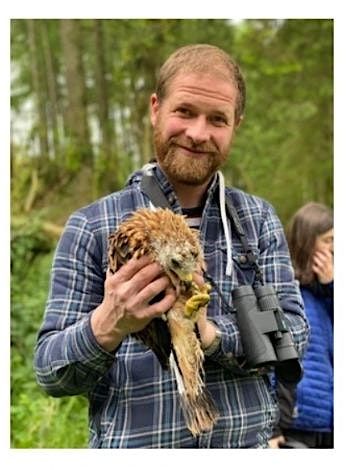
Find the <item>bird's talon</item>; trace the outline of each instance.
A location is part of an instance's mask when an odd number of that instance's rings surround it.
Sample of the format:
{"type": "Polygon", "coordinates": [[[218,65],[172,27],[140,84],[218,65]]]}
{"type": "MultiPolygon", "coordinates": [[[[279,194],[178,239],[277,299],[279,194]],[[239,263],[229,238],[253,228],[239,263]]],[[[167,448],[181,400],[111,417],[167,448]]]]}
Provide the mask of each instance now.
{"type": "Polygon", "coordinates": [[[210,296],[206,293],[197,293],[199,294],[195,294],[189,298],[186,302],[184,311],[185,315],[185,317],[191,317],[196,313],[197,313],[200,308],[205,307],[208,303],[210,299],[210,296]]]}

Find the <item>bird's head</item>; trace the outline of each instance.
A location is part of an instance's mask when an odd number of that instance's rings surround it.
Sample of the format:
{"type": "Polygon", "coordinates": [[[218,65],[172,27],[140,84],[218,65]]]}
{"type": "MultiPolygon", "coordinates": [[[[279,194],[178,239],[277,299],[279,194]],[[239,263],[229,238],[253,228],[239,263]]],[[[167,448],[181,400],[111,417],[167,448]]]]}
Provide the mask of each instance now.
{"type": "Polygon", "coordinates": [[[163,244],[160,240],[154,248],[157,255],[157,260],[164,269],[166,273],[170,275],[171,279],[175,275],[179,280],[188,283],[192,283],[192,275],[198,267],[199,261],[199,250],[186,240],[182,243],[172,243],[168,239],[163,244]]]}

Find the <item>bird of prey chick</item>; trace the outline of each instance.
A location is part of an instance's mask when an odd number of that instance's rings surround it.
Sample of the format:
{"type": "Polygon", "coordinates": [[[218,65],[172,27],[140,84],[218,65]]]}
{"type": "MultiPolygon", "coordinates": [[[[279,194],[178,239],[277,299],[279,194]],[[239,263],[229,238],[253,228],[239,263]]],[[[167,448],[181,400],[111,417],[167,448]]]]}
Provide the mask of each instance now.
{"type": "Polygon", "coordinates": [[[163,267],[177,293],[177,299],[173,307],[160,318],[153,319],[142,331],[133,334],[154,351],[164,369],[170,368],[174,373],[187,427],[195,435],[211,429],[216,421],[218,414],[204,383],[204,354],[196,332],[196,321],[203,314],[209,300],[209,284],[199,287],[192,280],[193,273],[205,270],[204,258],[197,231],[190,229],[184,216],[176,214],[168,209],[139,209],[119,226],[116,232],[109,236],[108,267],[113,273],[130,259],[148,255],[163,267]]]}

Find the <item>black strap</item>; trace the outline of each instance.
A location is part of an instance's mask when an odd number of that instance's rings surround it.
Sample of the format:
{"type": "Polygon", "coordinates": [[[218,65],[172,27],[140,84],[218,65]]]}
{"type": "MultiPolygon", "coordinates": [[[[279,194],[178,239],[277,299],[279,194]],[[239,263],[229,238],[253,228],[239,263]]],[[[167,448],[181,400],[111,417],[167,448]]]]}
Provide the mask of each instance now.
{"type": "MultiPolygon", "coordinates": [[[[246,254],[248,262],[252,265],[256,273],[256,279],[258,282],[262,282],[262,274],[258,264],[257,257],[250,246],[246,235],[241,224],[236,209],[226,195],[225,200],[226,207],[230,218],[237,235],[238,236],[246,254]]],[[[172,209],[167,199],[162,191],[156,178],[151,174],[146,174],[142,174],[141,187],[142,192],[147,195],[153,204],[157,207],[167,208],[172,209]]]]}
{"type": "Polygon", "coordinates": [[[172,209],[167,199],[161,189],[156,179],[153,175],[149,174],[143,174],[141,182],[141,189],[143,193],[145,193],[156,207],[167,208],[172,209]]]}

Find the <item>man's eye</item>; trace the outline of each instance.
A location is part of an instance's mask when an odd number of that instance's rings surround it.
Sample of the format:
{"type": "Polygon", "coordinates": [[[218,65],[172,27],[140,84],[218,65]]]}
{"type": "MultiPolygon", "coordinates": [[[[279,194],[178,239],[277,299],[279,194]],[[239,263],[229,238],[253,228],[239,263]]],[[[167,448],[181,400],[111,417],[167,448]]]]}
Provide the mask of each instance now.
{"type": "Polygon", "coordinates": [[[176,113],[182,115],[180,116],[189,117],[193,114],[191,112],[188,108],[180,107],[176,109],[176,113]]]}
{"type": "Polygon", "coordinates": [[[216,116],[212,116],[211,120],[214,125],[225,125],[227,124],[227,120],[224,116],[218,115],[214,115],[216,116]]]}

